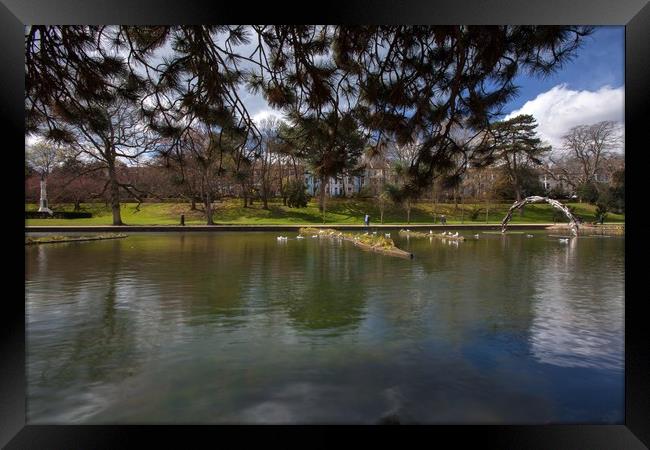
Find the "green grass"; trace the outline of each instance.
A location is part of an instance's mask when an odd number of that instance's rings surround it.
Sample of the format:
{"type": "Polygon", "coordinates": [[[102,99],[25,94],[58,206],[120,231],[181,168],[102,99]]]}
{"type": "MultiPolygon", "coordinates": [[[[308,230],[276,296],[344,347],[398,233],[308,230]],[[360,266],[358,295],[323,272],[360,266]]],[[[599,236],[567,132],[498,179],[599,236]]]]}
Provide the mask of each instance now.
{"type": "MultiPolygon", "coordinates": [[[[268,210],[264,210],[260,202],[244,209],[241,200],[229,199],[215,204],[214,219],[216,224],[271,224],[275,225],[312,224],[323,224],[323,219],[314,200],[307,207],[298,209],[285,206],[280,202],[270,202],[268,210]]],[[[137,211],[135,203],[122,204],[122,221],[128,225],[179,225],[180,215],[185,213],[185,223],[189,225],[206,224],[202,211],[191,211],[188,203],[143,203],[137,211]]],[[[379,224],[379,209],[373,200],[349,199],[329,199],[327,205],[326,224],[362,224],[364,215],[371,214],[371,224],[379,224]]],[[[500,223],[511,204],[489,204],[489,215],[486,222],[485,204],[459,204],[457,208],[452,204],[436,204],[436,214],[446,214],[448,224],[465,223],[500,223]],[[477,220],[470,220],[471,211],[481,208],[477,220]]],[[[111,210],[102,203],[81,204],[82,210],[94,213],[92,218],[76,219],[27,219],[25,225],[112,225],[111,210]]],[[[553,208],[547,204],[534,204],[525,206],[524,215],[514,214],[511,223],[553,223],[553,208]]],[[[412,208],[410,223],[432,223],[433,206],[431,202],[420,202],[412,208]]],[[[392,205],[385,208],[383,224],[406,224],[406,212],[402,208],[392,205]]],[[[595,206],[584,203],[568,203],[585,222],[595,221],[595,206]]],[[[624,221],[624,215],[609,213],[605,222],[619,223],[624,221]]],[[[70,204],[49,205],[55,210],[72,211],[74,206],[70,204]]],[[[39,205],[26,203],[27,210],[36,210],[39,205]]],[[[560,222],[566,222],[563,218],[560,222]]]]}

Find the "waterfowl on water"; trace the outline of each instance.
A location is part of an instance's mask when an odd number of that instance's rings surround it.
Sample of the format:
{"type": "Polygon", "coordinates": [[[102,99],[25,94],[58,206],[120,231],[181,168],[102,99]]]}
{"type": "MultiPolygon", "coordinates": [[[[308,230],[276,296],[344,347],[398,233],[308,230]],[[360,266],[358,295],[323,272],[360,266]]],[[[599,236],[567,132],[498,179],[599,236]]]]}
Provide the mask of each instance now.
{"type": "Polygon", "coordinates": [[[278,236],[277,239],[279,241],[284,241],[288,239],[286,236],[278,236]]]}
{"type": "Polygon", "coordinates": [[[479,239],[479,234],[475,234],[474,237],[477,239],[479,239]]]}
{"type": "Polygon", "coordinates": [[[459,236],[459,233],[457,232],[452,236],[457,237],[459,236]]]}
{"type": "Polygon", "coordinates": [[[298,239],[304,239],[304,236],[299,235],[295,238],[298,239]]]}
{"type": "Polygon", "coordinates": [[[391,236],[391,234],[390,233],[386,233],[383,235],[387,238],[390,238],[391,236]]]}
{"type": "Polygon", "coordinates": [[[527,234],[526,237],[528,238],[530,238],[535,237],[531,234],[527,234]]]}
{"type": "Polygon", "coordinates": [[[566,243],[570,240],[567,238],[561,238],[560,237],[559,242],[564,243],[566,243]]]}

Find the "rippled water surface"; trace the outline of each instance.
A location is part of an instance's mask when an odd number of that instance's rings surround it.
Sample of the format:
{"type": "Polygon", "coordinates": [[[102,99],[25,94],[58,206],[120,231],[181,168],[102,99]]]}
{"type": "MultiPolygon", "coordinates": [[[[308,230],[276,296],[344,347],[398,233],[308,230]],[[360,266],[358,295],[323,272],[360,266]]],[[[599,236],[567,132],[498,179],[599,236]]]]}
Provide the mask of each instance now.
{"type": "Polygon", "coordinates": [[[481,234],[457,245],[437,240],[396,239],[397,245],[416,254],[412,261],[364,252],[347,243],[318,239],[276,241],[277,233],[212,233],[134,234],[125,239],[26,247],[27,410],[29,423],[377,423],[388,421],[407,423],[622,423],[624,419],[624,238],[586,236],[564,243],[540,231],[530,238],[523,234],[481,234]]]}

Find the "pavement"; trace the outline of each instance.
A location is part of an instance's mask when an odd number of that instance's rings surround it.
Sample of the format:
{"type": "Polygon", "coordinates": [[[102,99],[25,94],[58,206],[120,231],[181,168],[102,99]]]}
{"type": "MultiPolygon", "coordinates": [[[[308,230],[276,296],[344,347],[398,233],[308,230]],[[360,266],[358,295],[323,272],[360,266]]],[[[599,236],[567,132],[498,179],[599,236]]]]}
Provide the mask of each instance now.
{"type": "MultiPolygon", "coordinates": [[[[296,231],[301,227],[324,228],[329,228],[349,231],[370,229],[375,230],[383,229],[388,230],[408,229],[413,230],[426,230],[433,229],[441,231],[446,230],[480,229],[485,230],[501,230],[501,224],[490,224],[471,223],[467,224],[449,224],[445,225],[437,224],[371,224],[369,228],[362,224],[307,224],[285,225],[241,225],[237,224],[211,225],[129,225],[115,226],[109,225],[81,226],[77,225],[65,226],[25,226],[25,233],[74,232],[192,232],[198,231],[203,232],[208,231],[212,232],[243,231],[296,231]]],[[[508,230],[540,230],[558,224],[548,223],[537,223],[533,224],[508,224],[508,230]]]]}

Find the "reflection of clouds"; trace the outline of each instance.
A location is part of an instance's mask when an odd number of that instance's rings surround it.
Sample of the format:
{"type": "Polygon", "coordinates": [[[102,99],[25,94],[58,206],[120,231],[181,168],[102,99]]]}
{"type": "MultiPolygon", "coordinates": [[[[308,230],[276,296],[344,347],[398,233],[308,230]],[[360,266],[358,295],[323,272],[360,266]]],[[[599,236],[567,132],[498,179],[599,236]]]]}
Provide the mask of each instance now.
{"type": "Polygon", "coordinates": [[[563,367],[576,367],[610,369],[622,369],[624,352],[623,343],[623,304],[622,273],[607,269],[602,261],[594,262],[585,278],[578,278],[577,272],[586,270],[575,266],[581,262],[577,256],[578,238],[573,238],[567,246],[560,251],[551,254],[542,269],[531,277],[537,291],[533,305],[535,314],[530,330],[530,342],[532,354],[541,362],[563,367]]]}
{"type": "Polygon", "coordinates": [[[259,423],[290,423],[295,422],[295,417],[288,405],[275,401],[266,401],[244,411],[242,414],[246,422],[259,423]]]}
{"type": "Polygon", "coordinates": [[[589,318],[566,312],[565,305],[553,304],[536,308],[536,317],[531,328],[531,348],[534,355],[540,362],[564,367],[580,367],[613,369],[622,368],[623,348],[612,341],[611,336],[603,335],[601,330],[587,329],[591,325],[589,318]]]}
{"type": "MultiPolygon", "coordinates": [[[[334,398],[347,398],[351,393],[340,387],[301,381],[290,383],[270,395],[264,400],[242,411],[241,414],[237,414],[237,422],[243,419],[243,423],[262,423],[271,424],[302,423],[320,421],[327,417],[336,417],[341,415],[337,408],[337,403],[330,400],[334,398]]],[[[347,420],[342,417],[342,421],[347,420]]]]}

